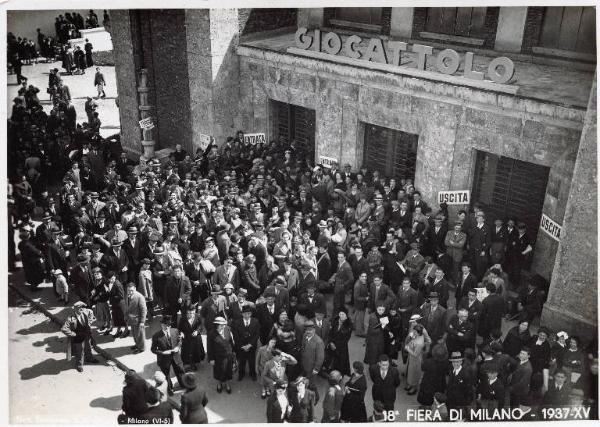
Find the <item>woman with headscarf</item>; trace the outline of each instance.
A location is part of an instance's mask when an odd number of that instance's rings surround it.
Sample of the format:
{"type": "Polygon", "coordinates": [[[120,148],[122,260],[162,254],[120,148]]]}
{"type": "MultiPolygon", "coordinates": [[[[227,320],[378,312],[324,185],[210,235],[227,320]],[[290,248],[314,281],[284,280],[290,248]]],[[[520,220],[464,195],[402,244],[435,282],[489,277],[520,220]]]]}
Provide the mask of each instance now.
{"type": "Polygon", "coordinates": [[[331,368],[338,371],[343,375],[351,375],[350,369],[348,343],[352,334],[353,326],[351,321],[348,316],[347,311],[343,306],[339,312],[337,317],[333,319],[329,335],[329,342],[327,345],[327,350],[331,359],[331,368]]]}
{"type": "Polygon", "coordinates": [[[233,376],[233,363],[234,359],[233,344],[233,337],[225,319],[219,316],[215,318],[213,322],[216,327],[211,332],[207,340],[208,354],[208,359],[213,367],[213,376],[218,381],[217,392],[221,393],[224,385],[227,393],[231,394],[231,389],[230,382],[233,376]]]}
{"type": "Polygon", "coordinates": [[[364,375],[364,367],[363,363],[359,361],[355,361],[352,366],[353,370],[351,377],[346,383],[344,389],[344,393],[345,393],[341,409],[340,420],[344,422],[367,422],[367,417],[364,399],[367,388],[367,383],[366,378],[364,375]]]}
{"type": "Polygon", "coordinates": [[[196,371],[198,366],[205,357],[205,352],[201,334],[201,329],[202,323],[201,318],[196,311],[196,306],[189,306],[185,314],[180,320],[178,327],[179,331],[183,334],[181,353],[183,363],[187,365],[191,365],[191,369],[196,371]]]}

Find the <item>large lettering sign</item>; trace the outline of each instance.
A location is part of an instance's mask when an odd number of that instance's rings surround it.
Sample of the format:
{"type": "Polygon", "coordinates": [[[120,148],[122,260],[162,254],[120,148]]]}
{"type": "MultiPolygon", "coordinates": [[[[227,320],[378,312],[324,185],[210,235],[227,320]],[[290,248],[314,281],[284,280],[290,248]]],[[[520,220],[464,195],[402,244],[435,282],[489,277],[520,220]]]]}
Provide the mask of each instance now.
{"type": "Polygon", "coordinates": [[[335,158],[323,156],[321,156],[319,157],[320,163],[323,167],[330,168],[332,167],[334,163],[338,163],[338,160],[335,158]]]}
{"type": "Polygon", "coordinates": [[[560,242],[561,236],[562,226],[557,223],[544,214],[542,216],[540,226],[541,231],[542,230],[556,241],[560,242]]]}
{"type": "Polygon", "coordinates": [[[245,134],[244,137],[244,143],[247,144],[256,145],[257,143],[261,143],[266,144],[266,137],[264,133],[252,133],[250,134],[245,134]]]}
{"type": "MultiPolygon", "coordinates": [[[[382,38],[371,38],[363,54],[355,47],[364,40],[358,35],[351,35],[344,40],[334,32],[323,33],[317,28],[310,36],[308,28],[300,27],[295,34],[295,44],[298,49],[324,53],[334,56],[343,51],[344,55],[350,58],[392,65],[400,66],[402,52],[410,51],[417,54],[417,69],[424,70],[427,62],[427,57],[433,55],[433,48],[427,45],[415,44],[410,45],[404,42],[389,40],[385,48],[382,38]]],[[[473,52],[465,52],[464,57],[464,69],[463,76],[469,79],[482,81],[486,77],[496,83],[503,84],[508,82],[514,74],[514,63],[508,57],[496,57],[488,65],[486,73],[473,69],[474,56],[473,52]]],[[[437,54],[434,62],[436,71],[441,74],[452,75],[457,72],[461,64],[461,58],[458,52],[452,49],[444,49],[437,54]]]]}
{"type": "Polygon", "coordinates": [[[470,203],[470,190],[460,190],[458,191],[442,191],[438,192],[438,204],[445,203],[448,205],[464,205],[470,203]]]}

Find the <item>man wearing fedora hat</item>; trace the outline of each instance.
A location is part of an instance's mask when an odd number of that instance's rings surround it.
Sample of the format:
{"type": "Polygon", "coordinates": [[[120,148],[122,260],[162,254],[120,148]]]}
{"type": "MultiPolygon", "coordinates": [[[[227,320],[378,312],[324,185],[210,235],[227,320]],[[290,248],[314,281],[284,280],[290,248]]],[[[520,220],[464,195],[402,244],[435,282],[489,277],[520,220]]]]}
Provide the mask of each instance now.
{"type": "Polygon", "coordinates": [[[431,292],[428,297],[428,302],[425,302],[420,308],[419,312],[423,319],[422,323],[430,336],[433,344],[445,342],[446,337],[446,309],[439,305],[439,295],[435,292],[431,292]]]}
{"type": "Polygon", "coordinates": [[[211,296],[203,301],[200,307],[200,313],[204,320],[204,324],[208,334],[210,332],[214,329],[214,319],[218,317],[227,317],[226,311],[227,309],[227,304],[226,299],[222,294],[222,288],[218,285],[213,285],[211,289],[211,296]]]}
{"type": "Polygon", "coordinates": [[[189,279],[184,275],[183,266],[180,264],[175,264],[172,268],[172,274],[168,276],[165,283],[163,300],[165,305],[164,309],[166,314],[170,315],[173,320],[173,326],[177,326],[177,319],[179,311],[184,311],[186,307],[190,304],[192,288],[189,279]]]}
{"type": "Polygon", "coordinates": [[[315,376],[320,372],[324,361],[325,353],[325,345],[323,341],[316,333],[315,324],[312,320],[307,320],[304,325],[305,329],[301,344],[301,359],[302,375],[306,377],[309,381],[309,386],[314,387],[315,376]]]}
{"type": "Polygon", "coordinates": [[[160,369],[166,376],[168,384],[168,394],[173,396],[173,385],[170,372],[172,367],[180,385],[182,384],[182,376],[185,372],[180,350],[182,343],[182,339],[178,330],[171,327],[172,318],[166,314],[161,321],[161,329],[152,336],[151,352],[157,355],[157,363],[160,369]]]}
{"type": "Polygon", "coordinates": [[[123,242],[123,248],[128,258],[128,281],[136,281],[140,266],[141,241],[138,237],[138,229],[134,224],[127,229],[128,238],[123,242]]]}
{"type": "Polygon", "coordinates": [[[242,306],[242,319],[234,320],[232,324],[232,332],[234,340],[238,363],[238,378],[240,381],[244,378],[246,370],[246,363],[248,363],[250,377],[254,381],[256,380],[255,363],[256,351],[258,347],[258,341],[260,334],[260,326],[258,320],[252,317],[253,309],[248,305],[242,306]]]}
{"type": "Polygon", "coordinates": [[[129,260],[127,254],[122,248],[122,241],[114,237],[111,241],[111,249],[104,254],[103,259],[106,270],[113,271],[117,274],[118,279],[122,284],[127,282],[129,266],[129,260]]]}
{"type": "Polygon", "coordinates": [[[452,369],[448,377],[448,381],[446,393],[447,397],[447,404],[449,409],[462,409],[468,407],[474,399],[474,391],[475,379],[471,377],[469,370],[464,368],[462,364],[464,359],[460,351],[455,351],[450,354],[449,360],[452,364],[452,369]]]}
{"type": "Polygon", "coordinates": [[[70,281],[74,289],[80,300],[87,304],[89,303],[90,294],[92,287],[93,280],[89,263],[89,257],[83,253],[77,255],[76,261],[79,264],[71,269],[70,281]]]}

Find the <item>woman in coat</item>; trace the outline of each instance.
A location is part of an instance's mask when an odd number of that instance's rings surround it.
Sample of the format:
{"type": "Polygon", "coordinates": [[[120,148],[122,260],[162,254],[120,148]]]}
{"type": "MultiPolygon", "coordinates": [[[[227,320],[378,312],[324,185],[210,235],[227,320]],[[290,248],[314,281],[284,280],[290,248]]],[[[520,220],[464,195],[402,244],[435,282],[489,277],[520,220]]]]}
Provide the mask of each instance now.
{"type": "Polygon", "coordinates": [[[366,345],[364,363],[368,364],[369,366],[377,363],[379,356],[385,352],[385,335],[389,331],[381,324],[380,319],[386,317],[386,308],[383,304],[376,307],[376,311],[370,314],[369,318],[366,341],[366,345]]]}
{"type": "Polygon", "coordinates": [[[269,388],[268,389],[269,384],[264,382],[262,374],[263,374],[265,366],[269,360],[273,358],[272,350],[275,348],[276,340],[275,338],[270,338],[268,343],[258,349],[255,360],[255,372],[261,377],[259,377],[262,388],[261,395],[262,399],[265,399],[267,397],[269,388]]]}
{"type": "Polygon", "coordinates": [[[523,346],[528,346],[531,340],[531,335],[529,329],[529,323],[526,318],[526,316],[522,316],[518,325],[510,329],[503,342],[503,348],[505,353],[511,357],[516,358],[523,346]]]}
{"type": "Polygon", "coordinates": [[[309,382],[307,378],[300,376],[294,382],[294,387],[290,388],[289,395],[290,404],[292,408],[289,417],[289,422],[294,423],[310,423],[314,421],[314,408],[316,397],[314,392],[307,388],[308,382],[309,382]]]}
{"type": "MultiPolygon", "coordinates": [[[[108,285],[109,305],[110,303],[112,322],[112,327],[117,328],[117,330],[113,337],[125,336],[128,335],[128,328],[125,317],[125,301],[124,297],[125,293],[122,284],[118,281],[114,272],[109,272],[107,275],[108,285]]],[[[111,328],[105,332],[105,336],[111,334],[112,328],[111,328]]]]}
{"type": "Polygon", "coordinates": [[[181,398],[180,419],[183,424],[207,424],[208,422],[207,414],[205,408],[208,401],[205,391],[201,388],[198,385],[197,377],[192,373],[186,373],[182,378],[183,385],[186,390],[181,398]]]}
{"type": "Polygon", "coordinates": [[[201,318],[196,311],[195,307],[191,306],[186,311],[186,315],[182,317],[179,323],[178,328],[183,335],[181,354],[183,363],[187,365],[191,365],[192,370],[197,370],[197,366],[205,357],[205,352],[201,334],[201,329],[202,323],[201,318]]]}
{"type": "Polygon", "coordinates": [[[348,317],[346,309],[342,308],[335,319],[333,319],[329,336],[329,341],[327,349],[332,362],[330,367],[334,370],[338,370],[341,374],[350,376],[350,369],[348,343],[350,339],[353,328],[351,320],[348,317]]]}
{"type": "Polygon", "coordinates": [[[20,233],[19,236],[21,240],[18,245],[21,256],[26,282],[31,286],[32,290],[36,290],[39,284],[44,281],[45,271],[44,254],[38,249],[37,249],[31,240],[29,231],[25,230],[20,233]]]}
{"type": "Polygon", "coordinates": [[[346,422],[367,422],[367,414],[364,399],[367,388],[366,378],[364,375],[364,364],[358,360],[353,363],[353,372],[351,378],[346,382],[344,390],[345,394],[342,404],[340,420],[346,422]]]}
{"type": "Polygon", "coordinates": [[[444,393],[446,389],[446,376],[450,368],[448,360],[448,355],[445,346],[437,344],[431,349],[432,356],[423,360],[421,367],[423,373],[417,397],[417,401],[424,406],[431,406],[434,401],[434,393],[444,393]]]}
{"type": "Polygon", "coordinates": [[[267,423],[279,423],[288,422],[292,409],[287,394],[287,388],[288,384],[287,381],[279,380],[275,385],[275,392],[267,401],[267,409],[266,411],[267,423]]]}
{"type": "Polygon", "coordinates": [[[112,330],[111,326],[111,311],[108,300],[110,296],[108,283],[106,281],[102,276],[102,271],[100,267],[95,267],[92,271],[94,280],[93,283],[94,287],[91,291],[91,302],[94,307],[94,313],[99,326],[98,331],[100,334],[112,330]]]}
{"type": "Polygon", "coordinates": [[[425,348],[425,339],[423,333],[424,327],[417,323],[406,339],[405,349],[408,353],[407,382],[408,392],[407,394],[412,395],[416,393],[422,374],[421,366],[423,355],[425,348]]]}
{"type": "Polygon", "coordinates": [[[207,340],[208,359],[213,367],[213,376],[219,382],[217,386],[217,392],[221,394],[224,384],[227,393],[231,394],[231,389],[230,382],[233,376],[233,363],[234,359],[233,344],[233,337],[225,319],[219,316],[212,322],[217,326],[210,334],[207,340]]]}

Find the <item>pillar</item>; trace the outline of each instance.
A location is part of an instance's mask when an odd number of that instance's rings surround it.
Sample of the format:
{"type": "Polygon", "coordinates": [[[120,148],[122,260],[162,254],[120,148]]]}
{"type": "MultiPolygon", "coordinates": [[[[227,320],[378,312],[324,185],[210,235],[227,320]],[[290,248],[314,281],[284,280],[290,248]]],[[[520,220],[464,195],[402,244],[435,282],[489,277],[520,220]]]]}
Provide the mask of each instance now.
{"type": "Polygon", "coordinates": [[[495,43],[494,49],[499,51],[510,52],[521,52],[527,15],[527,7],[500,7],[495,43]]]}
{"type": "Polygon", "coordinates": [[[324,8],[299,8],[297,15],[297,27],[305,27],[311,29],[320,28],[324,26],[324,8]]]}
{"type": "Polygon", "coordinates": [[[113,52],[115,63],[119,115],[121,127],[121,143],[124,150],[133,157],[138,156],[142,153],[141,136],[139,125],[139,112],[138,91],[136,79],[138,72],[135,61],[135,35],[131,32],[136,30],[132,25],[130,11],[116,9],[111,11],[111,37],[113,41],[113,52]]]}
{"type": "Polygon", "coordinates": [[[566,330],[570,335],[578,335],[588,341],[597,335],[597,291],[598,287],[597,274],[597,161],[597,127],[596,76],[595,76],[586,113],[561,233],[561,239],[558,249],[547,301],[543,309],[541,323],[554,331],[566,330]]]}
{"type": "Polygon", "coordinates": [[[410,39],[412,36],[413,26],[414,8],[404,7],[394,7],[391,12],[390,35],[393,39],[410,39]]]}
{"type": "Polygon", "coordinates": [[[234,135],[236,130],[241,128],[238,111],[240,99],[239,82],[239,60],[235,50],[239,42],[238,9],[187,9],[185,13],[185,17],[188,85],[191,103],[190,120],[192,141],[198,141],[201,134],[210,135],[219,143],[225,141],[226,137],[234,135]]]}

